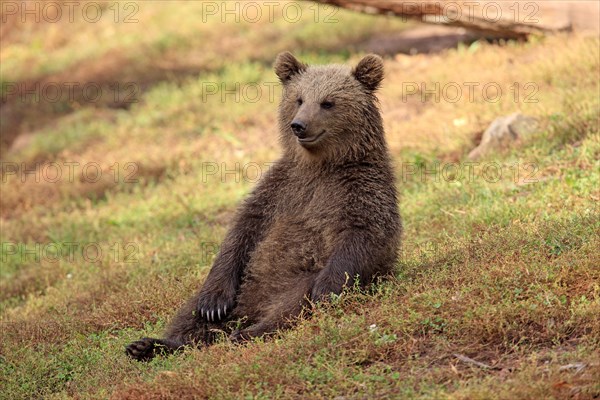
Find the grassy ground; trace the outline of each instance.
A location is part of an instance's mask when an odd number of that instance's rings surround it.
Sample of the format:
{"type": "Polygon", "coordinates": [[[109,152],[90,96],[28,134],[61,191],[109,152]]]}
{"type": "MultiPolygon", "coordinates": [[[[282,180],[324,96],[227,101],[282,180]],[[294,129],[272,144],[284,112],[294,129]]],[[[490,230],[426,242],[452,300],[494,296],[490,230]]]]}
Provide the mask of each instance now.
{"type": "Polygon", "coordinates": [[[278,153],[275,120],[279,87],[271,98],[267,90],[275,79],[270,64],[278,51],[288,48],[309,62],[356,62],[364,52],[360,45],[370,37],[405,28],[401,22],[341,12],[335,15],[338,23],[326,23],[322,14],[316,24],[306,4],[304,17],[295,24],[275,13],[275,24],[222,22],[219,15],[202,23],[202,4],[193,2],[177,7],[141,1],[134,25],[109,20],[7,25],[2,44],[2,84],[63,82],[134,83],[136,101],[117,108],[109,101],[24,102],[10,95],[3,111],[15,125],[3,122],[3,137],[19,132],[4,149],[1,205],[2,267],[0,273],[0,398],[116,398],[357,398],[488,399],[597,398],[600,394],[600,225],[598,203],[600,199],[599,72],[598,37],[563,36],[497,45],[477,43],[435,55],[399,56],[386,58],[386,80],[380,95],[389,144],[396,164],[405,234],[396,278],[367,292],[349,291],[275,339],[237,346],[224,341],[212,347],[140,364],[126,359],[123,346],[138,337],[159,335],[176,308],[201,284],[235,207],[278,153]],[[487,125],[497,116],[519,111],[539,117],[539,130],[512,149],[492,154],[473,166],[466,157],[487,125]],[[240,85],[240,97],[211,94],[208,84],[240,85]],[[414,91],[414,83],[432,91],[440,84],[441,98],[414,91]],[[442,88],[454,81],[464,92],[455,102],[453,93],[442,88]],[[499,98],[482,90],[490,82],[503,91],[499,98]],[[244,89],[261,87],[259,100],[244,89]],[[479,83],[470,99],[467,83],[479,83]]]}

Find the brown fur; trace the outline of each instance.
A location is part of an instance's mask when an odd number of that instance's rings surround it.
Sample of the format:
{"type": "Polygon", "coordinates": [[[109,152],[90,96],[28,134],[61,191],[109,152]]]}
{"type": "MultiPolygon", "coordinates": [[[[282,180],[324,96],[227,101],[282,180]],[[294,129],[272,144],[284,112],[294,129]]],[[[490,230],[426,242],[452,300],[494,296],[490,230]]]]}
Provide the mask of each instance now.
{"type": "Polygon", "coordinates": [[[284,153],[240,207],[211,270],[201,290],[181,308],[167,330],[165,339],[145,338],[128,346],[127,353],[138,360],[150,359],[160,350],[172,351],[182,346],[208,344],[215,339],[215,331],[228,330],[231,321],[241,321],[242,328],[231,333],[230,338],[237,341],[267,334],[290,325],[310,303],[326,299],[330,293],[338,294],[357,277],[362,286],[372,282],[374,277],[390,274],[396,259],[401,232],[394,178],[386,146],[382,121],[374,93],[383,79],[383,63],[378,56],[368,55],[353,69],[340,65],[310,66],[298,62],[291,53],[281,53],[275,63],[275,71],[285,88],[279,111],[280,139],[284,153]],[[306,127],[300,134],[290,127],[295,121],[306,127]]]}

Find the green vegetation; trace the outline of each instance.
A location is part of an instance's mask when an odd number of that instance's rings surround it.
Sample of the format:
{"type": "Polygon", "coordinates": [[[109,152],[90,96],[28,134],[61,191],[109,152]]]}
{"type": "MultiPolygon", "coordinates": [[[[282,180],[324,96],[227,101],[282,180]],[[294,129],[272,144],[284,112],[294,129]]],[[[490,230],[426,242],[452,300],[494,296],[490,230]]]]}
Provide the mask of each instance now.
{"type": "Polygon", "coordinates": [[[138,101],[121,108],[69,103],[37,108],[36,121],[26,125],[13,149],[4,151],[1,205],[2,266],[0,272],[0,399],[128,398],[355,398],[490,399],[594,398],[600,396],[600,224],[599,39],[574,35],[495,45],[479,42],[435,55],[387,57],[385,83],[380,95],[390,150],[396,163],[405,233],[397,277],[366,292],[351,290],[319,308],[311,318],[272,339],[236,347],[225,340],[207,349],[190,351],[144,364],[127,360],[123,346],[142,336],[158,336],[178,306],[201,284],[236,206],[256,182],[257,165],[264,169],[278,154],[276,116],[280,87],[267,94],[274,77],[270,64],[278,52],[287,48],[310,62],[355,62],[364,54],[367,39],[406,27],[395,20],[339,11],[336,24],[316,23],[310,14],[294,25],[278,16],[272,25],[264,18],[261,26],[213,19],[201,24],[202,6],[198,1],[169,7],[159,2],[141,2],[136,24],[68,22],[34,24],[7,34],[0,57],[3,82],[62,81],[140,83],[138,101]],[[483,130],[497,116],[519,111],[540,118],[540,130],[511,149],[490,155],[467,174],[466,156],[483,130]],[[431,89],[455,81],[464,92],[456,103],[414,92],[405,84],[413,82],[431,89]],[[207,84],[240,85],[239,99],[211,92],[207,84]],[[39,183],[33,174],[7,173],[9,163],[38,166],[39,183]],[[500,86],[503,94],[493,103],[480,88],[492,81],[500,86]],[[254,84],[263,90],[256,102],[242,91],[254,84]],[[470,100],[465,82],[481,83],[470,100]],[[61,166],[62,178],[55,180],[51,165],[61,166]],[[456,356],[466,356],[488,366],[480,366],[456,356]]]}

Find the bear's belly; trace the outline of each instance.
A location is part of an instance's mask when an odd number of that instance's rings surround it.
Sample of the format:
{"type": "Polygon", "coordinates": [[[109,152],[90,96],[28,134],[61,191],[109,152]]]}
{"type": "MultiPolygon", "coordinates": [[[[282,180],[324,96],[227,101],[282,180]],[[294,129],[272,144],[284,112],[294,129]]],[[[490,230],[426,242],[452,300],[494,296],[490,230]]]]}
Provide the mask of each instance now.
{"type": "Polygon", "coordinates": [[[262,241],[258,243],[247,266],[238,301],[238,308],[236,313],[238,317],[246,317],[251,321],[260,319],[276,304],[285,302],[291,305],[303,303],[309,294],[316,275],[324,268],[331,253],[330,242],[327,237],[328,232],[323,230],[323,222],[318,223],[299,217],[280,218],[274,222],[262,241]]]}
{"type": "Polygon", "coordinates": [[[249,263],[247,271],[253,275],[262,275],[269,277],[288,275],[294,275],[299,273],[320,271],[325,266],[330,252],[328,239],[322,223],[318,227],[309,219],[298,217],[285,217],[275,220],[262,241],[258,243],[249,263]]]}

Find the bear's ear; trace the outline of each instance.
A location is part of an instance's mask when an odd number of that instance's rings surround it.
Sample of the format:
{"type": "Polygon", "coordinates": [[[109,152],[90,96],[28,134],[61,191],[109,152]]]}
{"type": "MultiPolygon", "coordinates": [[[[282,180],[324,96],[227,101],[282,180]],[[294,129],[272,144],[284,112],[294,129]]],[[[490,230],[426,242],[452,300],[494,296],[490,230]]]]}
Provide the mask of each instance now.
{"type": "Polygon", "coordinates": [[[306,70],[308,66],[298,60],[289,52],[283,52],[278,55],[274,64],[274,69],[276,74],[279,78],[282,83],[285,84],[289,82],[293,76],[306,70]]]}
{"type": "Polygon", "coordinates": [[[363,58],[353,70],[352,73],[355,78],[370,92],[374,92],[379,88],[384,76],[384,70],[383,61],[380,56],[373,54],[369,54],[363,58]]]}

